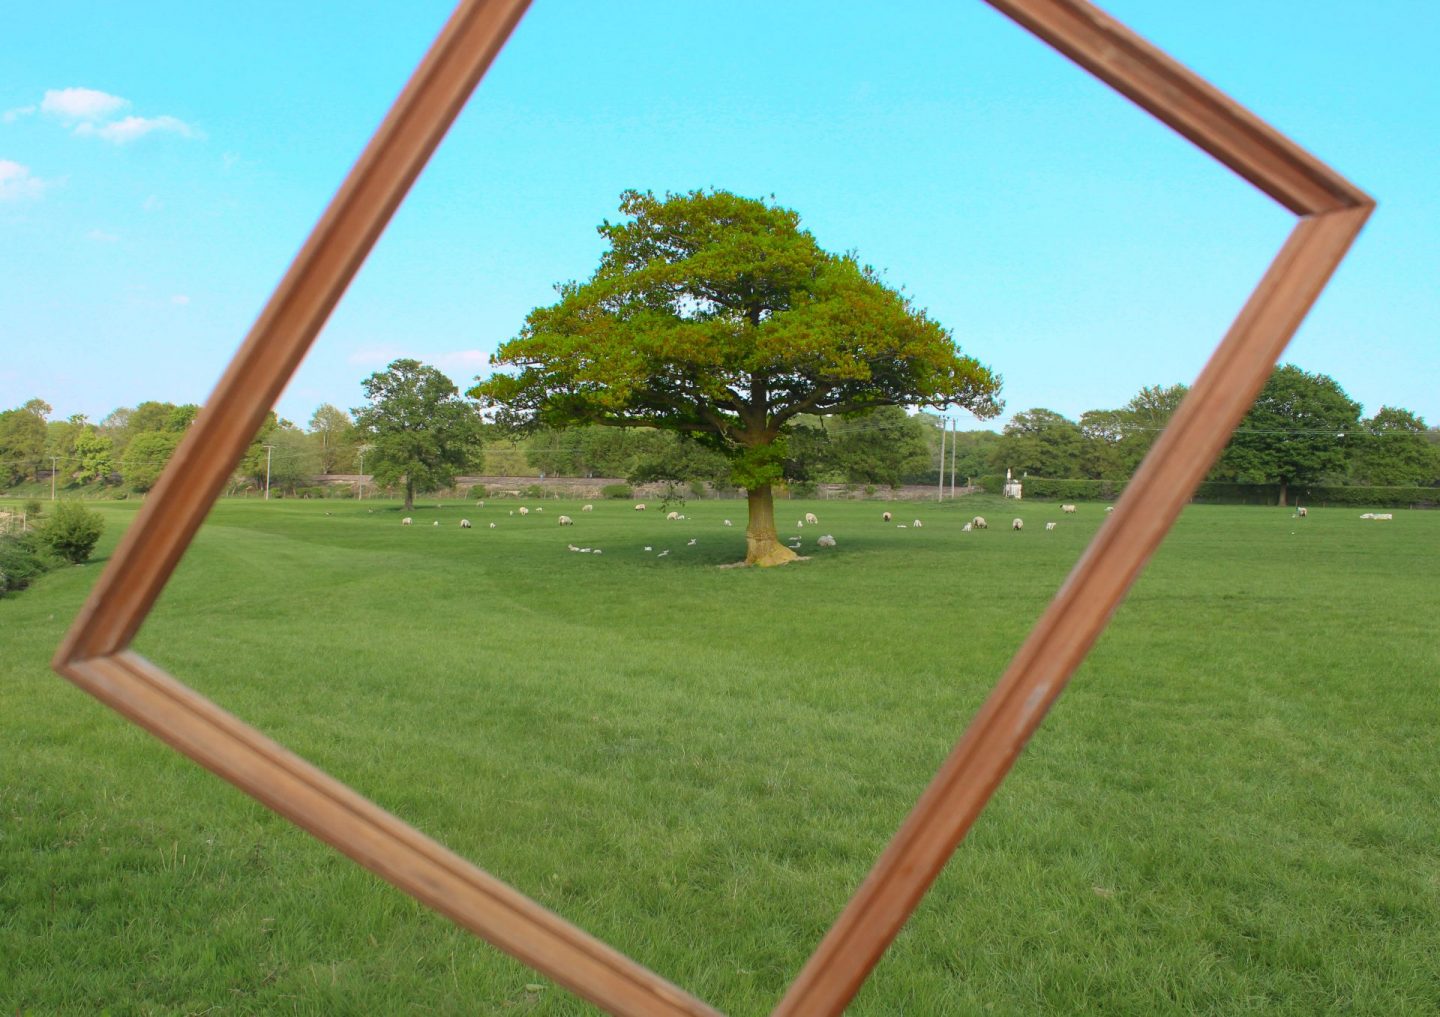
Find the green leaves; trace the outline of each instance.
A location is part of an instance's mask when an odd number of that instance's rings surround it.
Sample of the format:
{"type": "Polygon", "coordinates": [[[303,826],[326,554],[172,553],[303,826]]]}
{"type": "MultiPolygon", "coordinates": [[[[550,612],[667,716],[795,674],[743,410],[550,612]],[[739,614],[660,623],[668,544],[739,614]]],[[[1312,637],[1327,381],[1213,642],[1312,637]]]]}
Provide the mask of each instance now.
{"type": "Polygon", "coordinates": [[[621,211],[632,218],[598,228],[609,245],[590,281],[562,285],[558,303],[532,311],[519,335],[501,347],[491,362],[510,370],[477,383],[468,394],[497,409],[501,422],[514,426],[560,427],[584,423],[659,427],[703,437],[730,455],[737,479],[778,478],[775,456],[754,451],[776,442],[800,413],[845,413],[909,403],[964,406],[985,417],[998,411],[1000,379],[956,348],[950,333],[852,258],[822,251],[792,210],[719,190],[666,196],[630,191],[621,196],[621,211]]]}
{"type": "Polygon", "coordinates": [[[473,405],[460,398],[455,384],[439,370],[412,359],[399,359],[362,382],[369,405],[355,409],[356,426],[370,446],[366,461],[377,482],[387,486],[404,480],[409,505],[415,492],[432,490],[450,483],[460,468],[478,468],[482,460],[479,417],[473,405]]]}

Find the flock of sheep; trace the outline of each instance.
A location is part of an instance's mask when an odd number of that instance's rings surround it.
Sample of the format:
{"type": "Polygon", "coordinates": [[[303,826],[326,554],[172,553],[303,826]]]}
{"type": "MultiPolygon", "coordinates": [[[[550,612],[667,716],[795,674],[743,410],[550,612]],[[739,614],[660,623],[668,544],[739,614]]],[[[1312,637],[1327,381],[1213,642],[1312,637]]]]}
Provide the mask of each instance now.
{"type": "MultiPolygon", "coordinates": [[[[960,528],[965,533],[989,529],[986,518],[977,514],[960,528]]],[[[819,525],[818,517],[812,512],[808,512],[794,524],[797,531],[819,525]]],[[[834,548],[838,543],[832,534],[823,534],[815,542],[820,548],[834,548]]],[[[1393,513],[1380,513],[1368,512],[1361,515],[1362,520],[1393,520],[1393,513]]],[[[601,548],[581,547],[571,543],[566,546],[570,552],[604,554],[601,548]]],[[[533,510],[525,505],[509,511],[509,516],[527,517],[533,510]]],[[[916,518],[910,523],[896,523],[898,529],[923,528],[923,520],[916,518]]],[[[687,516],[677,511],[669,511],[665,517],[666,521],[675,522],[685,521],[687,516]]],[[[797,534],[787,539],[787,546],[794,550],[799,550],[803,539],[797,534]]],[[[1024,520],[1020,517],[1014,517],[1010,524],[1011,531],[1024,531],[1024,520]]],[[[564,527],[576,525],[574,519],[561,513],[558,517],[558,525],[564,527]]],[[[1078,505],[1067,503],[1061,505],[1061,512],[1066,515],[1077,514],[1078,505]]],[[[1291,518],[1308,517],[1308,508],[1298,507],[1291,518]]],[[[471,529],[473,524],[467,517],[458,521],[460,529],[471,529]]],[[[881,517],[884,523],[894,522],[893,512],[883,511],[881,517]]],[[[1044,530],[1053,532],[1057,527],[1057,521],[1046,521],[1044,530]]],[[[401,521],[402,526],[413,526],[414,518],[406,515],[401,521]]],[[[593,512],[593,504],[584,504],[580,510],[583,514],[593,512]]],[[[645,503],[635,503],[634,510],[638,512],[647,511],[645,503]]],[[[668,548],[659,552],[657,557],[665,557],[671,553],[668,548]]],[[[685,546],[695,546],[699,541],[692,537],[685,546]]],[[[725,527],[733,526],[732,520],[727,518],[722,522],[725,527]]],[[[545,510],[537,505],[532,512],[539,514],[545,510]]],[[[1104,508],[1106,515],[1114,511],[1114,506],[1104,508]]],[[[477,508],[483,508],[486,503],[482,500],[476,503],[477,508]]],[[[488,523],[489,528],[495,529],[498,525],[493,521],[488,523]]],[[[644,551],[653,553],[653,546],[645,546],[644,551]]],[[[441,524],[436,519],[431,525],[438,528],[441,524]]]]}

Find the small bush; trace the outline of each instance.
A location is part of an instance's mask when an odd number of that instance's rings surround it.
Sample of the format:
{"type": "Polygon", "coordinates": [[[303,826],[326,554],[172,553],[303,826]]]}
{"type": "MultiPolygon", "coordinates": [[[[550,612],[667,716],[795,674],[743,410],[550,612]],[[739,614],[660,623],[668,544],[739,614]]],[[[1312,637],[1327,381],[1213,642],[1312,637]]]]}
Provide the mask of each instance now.
{"type": "Polygon", "coordinates": [[[39,500],[33,499],[29,499],[24,502],[23,511],[27,516],[38,516],[42,514],[43,510],[43,505],[39,500]]]}
{"type": "Polygon", "coordinates": [[[57,563],[46,547],[39,541],[35,533],[17,537],[0,537],[0,595],[23,589],[39,576],[52,569],[57,563]]]}
{"type": "Polygon", "coordinates": [[[545,489],[540,484],[531,484],[526,487],[523,493],[526,498],[541,498],[545,497],[545,489]]]}
{"type": "Polygon", "coordinates": [[[630,499],[633,495],[633,490],[628,484],[610,484],[602,487],[601,492],[602,498],[613,499],[630,499]]]}
{"type": "Polygon", "coordinates": [[[691,480],[689,484],[689,489],[692,497],[699,499],[707,497],[708,491],[705,481],[698,480],[691,480]]]}
{"type": "Polygon", "coordinates": [[[471,485],[468,492],[467,497],[471,499],[482,499],[486,498],[488,493],[485,485],[481,484],[471,485]]]}
{"type": "Polygon", "coordinates": [[[793,497],[805,499],[811,499],[815,497],[818,491],[818,486],[814,481],[808,480],[797,480],[789,482],[789,488],[793,497]]]}
{"type": "Polygon", "coordinates": [[[88,560],[104,528],[104,517],[74,501],[61,501],[38,532],[39,540],[56,555],[70,562],[78,564],[88,560]]]}

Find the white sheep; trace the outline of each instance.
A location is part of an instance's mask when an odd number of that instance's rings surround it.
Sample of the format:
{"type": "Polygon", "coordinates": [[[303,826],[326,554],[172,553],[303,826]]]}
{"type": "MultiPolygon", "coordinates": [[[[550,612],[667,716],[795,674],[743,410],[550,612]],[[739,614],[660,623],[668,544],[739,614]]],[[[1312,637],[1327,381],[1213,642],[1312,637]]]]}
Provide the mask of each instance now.
{"type": "Polygon", "coordinates": [[[435,519],[432,524],[433,527],[438,527],[439,525],[439,521],[435,519]]]}
{"type": "Polygon", "coordinates": [[[812,513],[806,512],[804,519],[806,523],[814,525],[818,524],[818,518],[812,513]]]}
{"type": "Polygon", "coordinates": [[[692,538],[687,541],[687,546],[693,546],[697,544],[697,538],[692,538]]]}
{"type": "Polygon", "coordinates": [[[484,500],[477,500],[476,507],[483,508],[485,503],[484,500]]]}
{"type": "Polygon", "coordinates": [[[403,526],[410,526],[414,523],[412,517],[404,517],[401,522],[403,526]]]}
{"type": "Polygon", "coordinates": [[[593,512],[593,504],[586,504],[582,506],[581,512],[593,512]]]}
{"type": "Polygon", "coordinates": [[[522,506],[517,510],[518,514],[522,516],[527,516],[529,513],[529,508],[522,506]]]}
{"type": "Polygon", "coordinates": [[[972,532],[972,522],[966,522],[962,528],[962,532],[972,532]]]}
{"type": "Polygon", "coordinates": [[[923,524],[921,520],[915,519],[912,524],[914,528],[922,528],[923,524]]]}
{"type": "Polygon", "coordinates": [[[730,519],[725,519],[724,524],[726,527],[730,527],[734,525],[730,519]]]}
{"type": "Polygon", "coordinates": [[[536,507],[535,511],[538,513],[543,512],[543,506],[538,506],[540,507],[536,507]]]}
{"type": "Polygon", "coordinates": [[[557,523],[561,526],[569,526],[573,525],[573,519],[567,515],[560,515],[557,523]]]}
{"type": "Polygon", "coordinates": [[[473,528],[471,522],[467,519],[461,519],[459,523],[460,528],[465,529],[473,528]]]}
{"type": "Polygon", "coordinates": [[[638,503],[634,505],[634,511],[645,511],[647,506],[643,503],[638,503]]]}
{"type": "Polygon", "coordinates": [[[581,549],[579,547],[573,544],[567,544],[567,549],[572,552],[577,552],[581,549]]]}
{"type": "Polygon", "coordinates": [[[665,517],[667,521],[676,521],[681,518],[679,512],[671,510],[665,517]]]}
{"type": "Polygon", "coordinates": [[[1104,510],[1106,514],[1112,513],[1115,510],[1113,506],[1107,506],[1104,510]]]}
{"type": "Polygon", "coordinates": [[[833,535],[826,534],[818,538],[817,542],[817,546],[822,547],[836,547],[836,542],[833,535]]]}
{"type": "Polygon", "coordinates": [[[1374,519],[1378,521],[1384,521],[1393,520],[1393,513],[1382,513],[1374,515],[1374,519]]]}
{"type": "Polygon", "coordinates": [[[1074,504],[1062,504],[1061,509],[1064,514],[1073,514],[1077,512],[1077,506],[1074,504]]]}
{"type": "Polygon", "coordinates": [[[988,524],[984,517],[978,515],[972,519],[971,524],[975,530],[988,529],[988,524]]]}
{"type": "Polygon", "coordinates": [[[796,525],[796,529],[803,529],[804,525],[804,520],[797,520],[796,525]]]}
{"type": "Polygon", "coordinates": [[[1013,519],[1011,524],[1012,530],[1017,531],[1023,530],[1023,520],[1017,517],[1013,519]]]}
{"type": "Polygon", "coordinates": [[[1056,529],[1057,524],[1053,521],[1050,521],[1045,524],[1045,529],[1048,531],[1052,531],[1056,529]]]}
{"type": "Polygon", "coordinates": [[[493,522],[491,522],[488,524],[491,529],[497,528],[497,524],[493,522]]]}
{"type": "Polygon", "coordinates": [[[882,521],[887,522],[891,522],[893,517],[889,511],[887,511],[882,514],[882,521]]]}
{"type": "Polygon", "coordinates": [[[1297,516],[1303,518],[1308,516],[1308,509],[1305,507],[1298,507],[1296,511],[1297,516]]]}

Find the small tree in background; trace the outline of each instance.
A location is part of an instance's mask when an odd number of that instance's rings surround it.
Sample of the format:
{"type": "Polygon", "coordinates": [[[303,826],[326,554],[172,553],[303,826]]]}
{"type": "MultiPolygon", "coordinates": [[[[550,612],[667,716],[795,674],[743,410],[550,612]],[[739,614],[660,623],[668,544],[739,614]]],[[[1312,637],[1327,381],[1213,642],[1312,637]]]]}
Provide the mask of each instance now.
{"type": "Polygon", "coordinates": [[[104,529],[104,517],[99,513],[88,509],[78,502],[66,500],[58,502],[38,532],[38,537],[53,553],[70,562],[78,564],[88,560],[104,529]]]}
{"type": "Polygon", "coordinates": [[[373,374],[362,384],[370,405],[354,409],[357,428],[371,447],[366,459],[376,482],[384,486],[404,482],[406,510],[413,508],[415,493],[434,490],[451,483],[459,469],[478,468],[483,461],[480,419],[474,405],[459,397],[457,386],[439,370],[409,358],[393,361],[385,371],[373,374]]]}
{"type": "Polygon", "coordinates": [[[557,427],[591,423],[622,427],[643,426],[681,432],[721,453],[728,460],[731,481],[749,491],[746,563],[775,566],[797,557],[775,533],[772,485],[785,476],[786,438],[802,414],[851,414],[887,405],[963,406],[985,417],[996,413],[999,378],[957,349],[949,332],[851,256],[826,253],[791,210],[718,190],[665,196],[629,191],[622,195],[621,210],[630,220],[598,227],[608,247],[590,281],[561,285],[559,303],[531,311],[519,336],[500,346],[491,364],[517,369],[515,374],[494,374],[468,392],[486,405],[500,407],[502,424],[557,427]]]}

